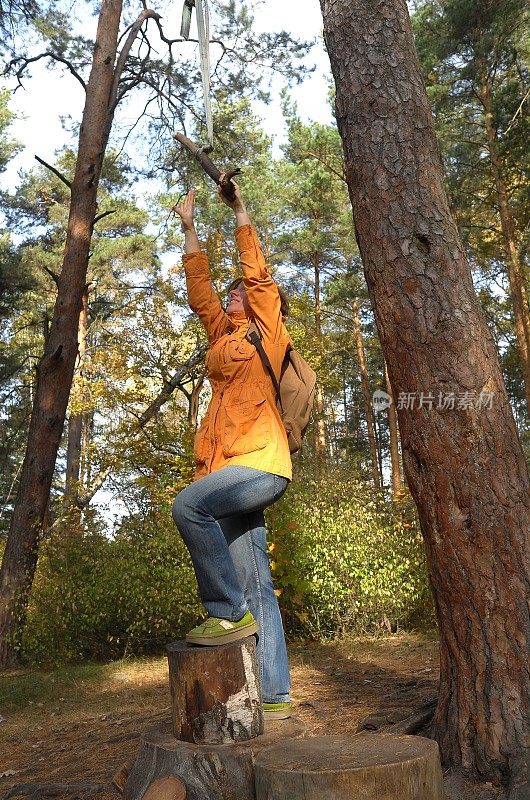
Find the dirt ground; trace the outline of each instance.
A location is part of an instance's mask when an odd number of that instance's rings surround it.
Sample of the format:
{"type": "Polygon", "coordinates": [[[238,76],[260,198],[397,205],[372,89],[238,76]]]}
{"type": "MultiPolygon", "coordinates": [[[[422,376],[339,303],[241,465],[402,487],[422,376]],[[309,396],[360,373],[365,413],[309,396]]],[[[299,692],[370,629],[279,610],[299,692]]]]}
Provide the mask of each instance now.
{"type": "MultiPolygon", "coordinates": [[[[171,718],[166,658],[159,658],[120,661],[100,668],[94,673],[73,670],[42,673],[19,671],[0,677],[0,796],[4,797],[10,788],[24,784],[109,784],[113,776],[124,763],[133,760],[138,750],[142,733],[171,718]]],[[[310,735],[356,732],[362,720],[373,716],[377,728],[380,721],[398,722],[436,695],[438,672],[438,646],[435,640],[421,636],[398,634],[379,639],[367,639],[324,644],[292,644],[290,650],[294,713],[306,723],[310,735]]],[[[117,796],[103,792],[97,795],[100,799],[117,796]]],[[[452,793],[450,797],[459,799],[461,795],[452,793]]],[[[487,799],[499,796],[494,791],[487,799]]]]}

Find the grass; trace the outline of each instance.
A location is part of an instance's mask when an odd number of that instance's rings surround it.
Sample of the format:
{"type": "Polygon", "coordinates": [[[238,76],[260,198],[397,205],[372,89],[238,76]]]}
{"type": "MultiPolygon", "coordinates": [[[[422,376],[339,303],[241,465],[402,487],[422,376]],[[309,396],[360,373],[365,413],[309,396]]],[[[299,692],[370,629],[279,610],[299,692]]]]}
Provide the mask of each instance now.
{"type": "Polygon", "coordinates": [[[154,658],[142,659],[126,659],[106,664],[87,663],[78,665],[69,665],[50,670],[22,669],[0,675],[0,713],[8,715],[23,711],[28,712],[35,711],[35,706],[49,707],[64,703],[70,705],[87,707],[105,705],[114,698],[121,696],[124,688],[130,683],[136,686],[141,693],[150,691],[151,687],[160,683],[167,673],[167,662],[164,656],[154,658]]]}

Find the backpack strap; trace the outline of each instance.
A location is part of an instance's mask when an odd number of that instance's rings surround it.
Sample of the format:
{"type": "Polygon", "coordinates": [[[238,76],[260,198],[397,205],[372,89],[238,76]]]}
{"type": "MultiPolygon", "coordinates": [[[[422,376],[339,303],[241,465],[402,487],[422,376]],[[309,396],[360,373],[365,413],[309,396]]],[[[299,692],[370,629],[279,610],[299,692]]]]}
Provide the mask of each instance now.
{"type": "Polygon", "coordinates": [[[258,328],[255,322],[251,322],[246,337],[249,342],[254,345],[260,357],[265,368],[270,375],[276,392],[278,403],[283,414],[281,398],[280,386],[273,369],[271,363],[263,346],[258,328]]]}

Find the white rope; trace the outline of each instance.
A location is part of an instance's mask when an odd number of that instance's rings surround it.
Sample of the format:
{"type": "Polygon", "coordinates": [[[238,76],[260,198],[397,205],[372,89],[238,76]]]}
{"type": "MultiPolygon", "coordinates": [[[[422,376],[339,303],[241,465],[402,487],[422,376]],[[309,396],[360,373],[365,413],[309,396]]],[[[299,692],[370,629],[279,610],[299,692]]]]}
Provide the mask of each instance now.
{"type": "Polygon", "coordinates": [[[209,17],[207,0],[195,0],[199,45],[200,63],[204,100],[208,145],[213,146],[213,123],[210,94],[210,68],[209,45],[209,17]]]}

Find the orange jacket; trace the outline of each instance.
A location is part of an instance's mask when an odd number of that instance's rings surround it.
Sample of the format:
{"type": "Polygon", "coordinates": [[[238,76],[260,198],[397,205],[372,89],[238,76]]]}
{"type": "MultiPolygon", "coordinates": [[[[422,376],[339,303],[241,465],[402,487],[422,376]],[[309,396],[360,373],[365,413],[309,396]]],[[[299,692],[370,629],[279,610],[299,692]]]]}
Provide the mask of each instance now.
{"type": "MultiPolygon", "coordinates": [[[[205,358],[213,398],[195,436],[196,479],[228,465],[247,466],[292,479],[291,459],[285,431],[276,403],[275,390],[256,349],[245,337],[250,321],[244,313],[227,316],[212,285],[206,252],[184,254],[184,259],[189,305],[197,313],[205,327],[211,346],[205,358]]],[[[278,377],[290,341],[280,311],[280,299],[276,285],[267,271],[255,230],[249,224],[236,229],[236,238],[245,287],[255,323],[261,333],[263,346],[278,377]]]]}

